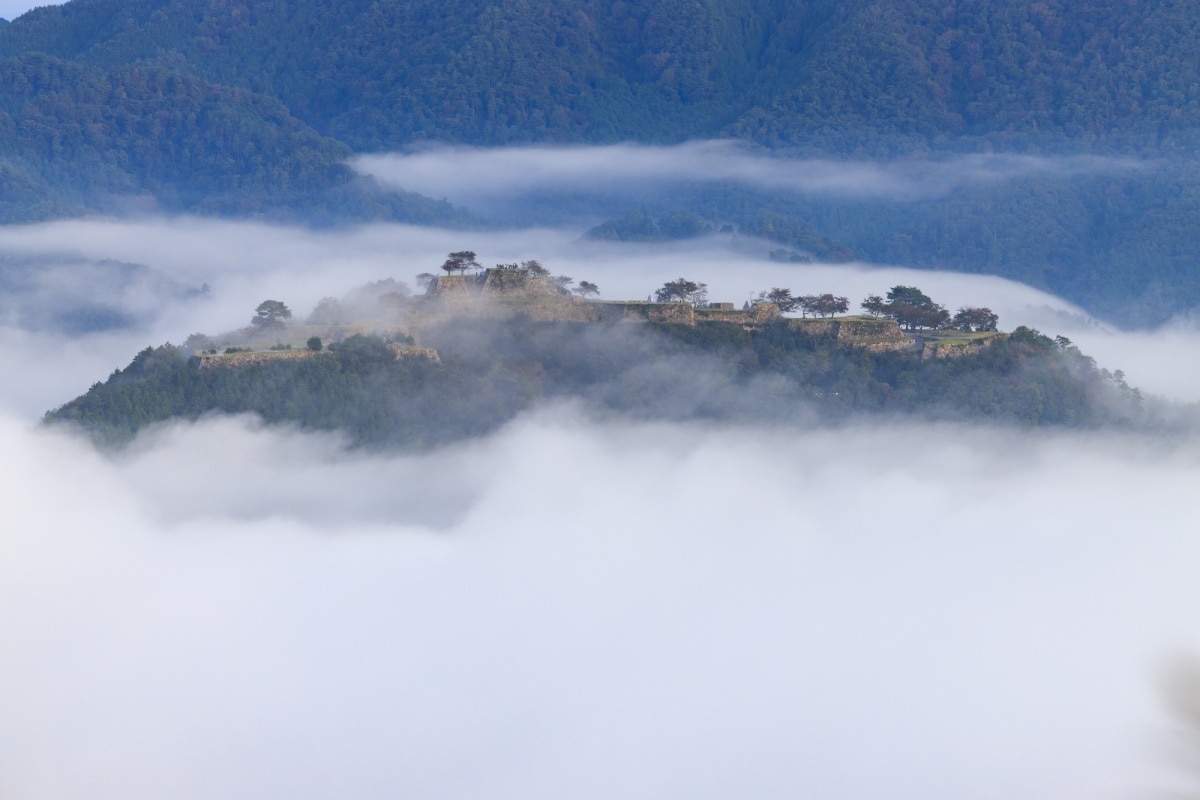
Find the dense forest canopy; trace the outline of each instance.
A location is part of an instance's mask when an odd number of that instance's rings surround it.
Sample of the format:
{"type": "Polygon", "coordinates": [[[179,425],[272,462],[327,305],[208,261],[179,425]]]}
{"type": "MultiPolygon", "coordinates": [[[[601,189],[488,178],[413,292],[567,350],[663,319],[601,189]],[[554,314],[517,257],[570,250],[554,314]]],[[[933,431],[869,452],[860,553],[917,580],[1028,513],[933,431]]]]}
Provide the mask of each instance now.
{"type": "Polygon", "coordinates": [[[764,0],[644,0],[613,3],[590,0],[487,2],[480,0],[345,0],[335,3],[312,0],[75,0],[25,14],[0,37],[0,57],[39,52],[109,68],[145,62],[278,98],[298,119],[358,150],[396,148],[423,139],[484,144],[518,141],[670,141],[730,134],[764,144],[849,152],[861,146],[903,151],[978,139],[1003,147],[1070,145],[1159,154],[1195,144],[1200,27],[1192,6],[1181,0],[1133,4],[1120,0],[1021,2],[1017,0],[959,0],[933,5],[915,0],[800,1],[764,0]]]}

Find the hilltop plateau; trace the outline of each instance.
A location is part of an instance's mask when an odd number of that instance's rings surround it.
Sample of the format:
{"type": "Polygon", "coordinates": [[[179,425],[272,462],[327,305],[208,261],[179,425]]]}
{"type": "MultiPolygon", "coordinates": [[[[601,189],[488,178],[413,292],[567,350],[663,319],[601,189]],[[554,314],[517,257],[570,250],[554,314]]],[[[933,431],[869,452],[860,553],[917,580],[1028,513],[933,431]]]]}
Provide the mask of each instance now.
{"type": "Polygon", "coordinates": [[[878,316],[837,316],[848,301],[825,294],[793,298],[787,289],[773,289],[754,304],[708,303],[702,285],[680,278],[657,290],[653,302],[586,300],[596,286],[582,280],[575,294],[536,262],[500,266],[474,274],[422,275],[427,291],[414,297],[396,280],[379,281],[340,300],[327,297],[301,323],[281,301],[263,301],[248,329],[215,336],[193,334],[183,346],[146,347],[126,368],[45,417],[48,423],[81,425],[99,441],[119,445],[151,425],[215,413],[255,413],[267,421],[341,432],[361,447],[415,447],[479,435],[540,403],[573,400],[596,412],[642,418],[823,424],[863,415],[899,415],[1031,425],[1087,426],[1138,420],[1143,400],[1120,376],[1101,369],[1064,338],[1056,341],[1027,328],[1000,334],[988,309],[961,309],[954,317],[913,287],[894,287],[887,302],[873,295],[862,304],[878,316]],[[806,316],[786,317],[780,306],[806,316]]]}

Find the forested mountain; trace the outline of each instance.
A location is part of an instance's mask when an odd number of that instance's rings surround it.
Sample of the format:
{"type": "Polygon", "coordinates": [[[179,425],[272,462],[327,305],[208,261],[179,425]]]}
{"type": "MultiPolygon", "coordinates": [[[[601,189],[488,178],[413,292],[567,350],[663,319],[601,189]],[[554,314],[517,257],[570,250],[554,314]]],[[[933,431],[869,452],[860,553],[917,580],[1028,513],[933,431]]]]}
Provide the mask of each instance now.
{"type": "Polygon", "coordinates": [[[666,141],[714,134],[736,119],[753,97],[767,102],[768,83],[781,81],[806,39],[818,30],[835,4],[746,0],[733,3],[662,0],[616,3],[593,0],[483,2],[476,0],[237,2],[198,0],[77,0],[64,6],[39,9],[24,16],[0,42],[0,55],[37,51],[107,66],[148,60],[218,82],[237,85],[280,98],[298,118],[360,150],[391,148],[424,139],[485,144],[515,141],[666,141]],[[781,36],[796,40],[779,47],[781,36]]]}
{"type": "Polygon", "coordinates": [[[9,220],[37,219],[69,211],[75,206],[104,207],[142,194],[164,209],[247,213],[282,212],[290,206],[302,206],[307,219],[342,216],[348,210],[369,216],[392,216],[399,212],[414,218],[442,222],[452,211],[426,199],[381,192],[343,163],[351,151],[343,144],[319,135],[295,119],[279,101],[238,88],[220,86],[147,64],[103,69],[33,53],[0,63],[0,178],[8,189],[0,200],[0,215],[9,220]]]}
{"type": "MultiPolygon", "coordinates": [[[[696,230],[725,224],[815,253],[1000,274],[1057,292],[1098,313],[1133,325],[1157,321],[1200,304],[1200,234],[1192,221],[1200,211],[1200,186],[1190,160],[1200,140],[1200,16],[1183,0],[1131,3],[1126,0],[945,0],[621,0],[75,0],[29,12],[0,30],[0,222],[127,207],[288,217],[318,222],[375,218],[451,223],[466,219],[456,209],[410,194],[385,194],[344,166],[348,154],[436,143],[665,143],[729,136],[785,154],[843,158],[933,159],[965,152],[1133,155],[1154,168],[1120,175],[1042,176],[914,203],[846,202],[730,186],[647,209],[660,220],[676,211],[701,218],[696,230]]],[[[608,236],[644,237],[631,217],[608,226],[608,236]]],[[[626,211],[609,209],[588,224],[626,211]]]]}
{"type": "Polygon", "coordinates": [[[39,52],[107,67],[143,62],[275,97],[298,119],[358,150],[394,148],[422,139],[489,144],[517,141],[668,141],[730,134],[765,144],[847,153],[859,147],[900,151],[983,140],[1000,147],[1080,146],[1141,152],[1175,150],[1196,142],[1200,21],[1188,2],[960,0],[931,4],[913,0],[640,0],[614,3],[597,0],[341,0],[74,0],[62,6],[40,8],[21,17],[0,36],[0,56],[39,52]]]}
{"type": "Polygon", "coordinates": [[[379,337],[354,335],[330,351],[230,366],[205,367],[173,346],[146,348],[128,366],[46,417],[46,422],[78,424],[101,442],[120,445],[148,425],[173,420],[193,420],[210,413],[255,413],[268,422],[339,431],[357,445],[380,448],[430,445],[486,433],[542,401],[574,399],[597,411],[641,419],[706,420],[807,424],[836,423],[860,415],[908,415],[928,419],[1074,427],[1144,423],[1140,395],[1063,340],[1057,341],[1022,328],[975,355],[925,361],[915,352],[876,352],[837,345],[827,336],[811,335],[782,321],[748,330],[736,323],[712,322],[696,326],[660,324],[607,326],[533,321],[520,317],[506,322],[461,318],[422,333],[423,344],[437,346],[441,361],[397,357],[395,349],[379,337]]]}

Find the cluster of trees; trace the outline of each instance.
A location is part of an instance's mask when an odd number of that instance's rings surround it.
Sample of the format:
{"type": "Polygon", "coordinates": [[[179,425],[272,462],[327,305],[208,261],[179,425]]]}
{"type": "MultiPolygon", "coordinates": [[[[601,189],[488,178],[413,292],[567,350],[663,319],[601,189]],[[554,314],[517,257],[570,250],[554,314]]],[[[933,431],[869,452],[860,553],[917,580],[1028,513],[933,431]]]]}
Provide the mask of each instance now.
{"type": "Polygon", "coordinates": [[[861,304],[862,309],[872,316],[884,316],[892,318],[908,330],[923,329],[950,329],[978,332],[997,331],[998,316],[987,307],[961,307],[953,316],[941,305],[936,303],[927,295],[916,287],[898,285],[889,290],[885,299],[877,295],[870,295],[861,304]]]}
{"type": "Polygon", "coordinates": [[[477,254],[473,251],[466,250],[462,251],[454,252],[449,253],[448,257],[440,268],[448,274],[453,274],[456,272],[463,274],[469,270],[475,270],[482,269],[482,265],[477,260],[477,254]]]}
{"type": "MultiPolygon", "coordinates": [[[[497,270],[525,270],[536,277],[549,279],[563,294],[574,293],[585,298],[597,296],[600,292],[598,285],[586,280],[581,280],[578,285],[572,288],[574,278],[564,275],[555,275],[537,260],[528,260],[520,262],[501,263],[494,265],[497,270]]],[[[477,254],[473,251],[466,250],[450,253],[441,268],[448,274],[463,274],[469,270],[484,269],[477,259],[477,254]]],[[[416,276],[417,285],[426,291],[437,277],[431,273],[421,273],[416,276]]]]}
{"type": "MultiPolygon", "coordinates": [[[[872,316],[886,316],[894,319],[907,330],[928,329],[952,329],[972,332],[997,331],[998,316],[986,307],[962,307],[953,315],[916,287],[896,286],[888,291],[886,299],[876,295],[868,296],[861,304],[862,309],[872,316]]],[[[757,301],[775,304],[784,313],[800,312],[804,316],[812,315],[824,318],[847,313],[850,305],[848,298],[827,293],[816,295],[796,295],[788,288],[774,287],[757,295],[757,301]]],[[[656,302],[686,302],[701,305],[707,302],[707,285],[683,277],[667,282],[653,294],[656,302]]]]}
{"type": "MultiPolygon", "coordinates": [[[[927,329],[952,329],[970,332],[997,331],[998,316],[987,307],[962,307],[953,316],[941,305],[936,303],[917,287],[898,285],[889,290],[885,298],[877,295],[870,295],[861,304],[862,310],[874,317],[891,317],[908,330],[927,329]]],[[[849,299],[829,294],[795,296],[790,289],[776,287],[758,294],[758,301],[776,304],[784,314],[799,311],[805,316],[810,313],[816,316],[825,317],[846,313],[849,308],[849,299]]]]}
{"type": "Polygon", "coordinates": [[[260,330],[280,328],[286,325],[286,321],[292,318],[293,314],[286,304],[281,301],[268,299],[264,301],[257,306],[254,317],[250,321],[252,326],[260,330]]]}
{"type": "Polygon", "coordinates": [[[707,303],[708,297],[706,284],[681,277],[667,282],[653,293],[656,302],[665,303],[669,302],[688,303],[699,305],[707,303]]]}
{"type": "Polygon", "coordinates": [[[757,296],[760,301],[772,303],[778,306],[783,313],[788,313],[800,311],[803,317],[811,313],[815,316],[826,317],[846,313],[850,307],[848,298],[830,294],[794,296],[790,289],[776,287],[767,292],[762,292],[757,296]]]}

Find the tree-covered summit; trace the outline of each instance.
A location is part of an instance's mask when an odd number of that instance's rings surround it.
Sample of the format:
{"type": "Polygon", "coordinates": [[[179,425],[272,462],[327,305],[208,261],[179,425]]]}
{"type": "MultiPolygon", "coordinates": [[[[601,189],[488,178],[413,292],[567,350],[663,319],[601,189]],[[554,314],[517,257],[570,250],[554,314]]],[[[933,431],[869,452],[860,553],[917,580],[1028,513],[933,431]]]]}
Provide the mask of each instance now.
{"type": "Polygon", "coordinates": [[[254,413],[268,422],[343,433],[357,445],[375,448],[430,445],[483,434],[540,403],[573,399],[592,411],[636,418],[786,424],[831,424],[856,418],[911,416],[924,419],[1071,427],[1138,422],[1142,400],[1121,378],[1099,368],[1065,340],[1057,342],[1024,328],[977,353],[952,359],[923,360],[915,353],[848,348],[780,322],[750,330],[726,322],[691,326],[651,325],[641,328],[534,322],[521,318],[504,323],[478,320],[430,331],[425,343],[436,345],[441,359],[397,358],[395,347],[380,337],[355,335],[328,349],[293,358],[263,359],[207,368],[175,347],[146,348],[132,363],[75,400],[47,414],[46,422],[77,424],[102,442],[119,445],[149,425],[219,413],[254,413]]]}
{"type": "MultiPolygon", "coordinates": [[[[46,417],[48,423],[76,423],[104,443],[122,443],[148,425],[218,413],[254,413],[271,422],[344,433],[352,442],[369,447],[423,446],[482,434],[540,403],[574,401],[596,413],[651,419],[830,424],[857,417],[912,416],[931,419],[1066,427],[1137,423],[1143,418],[1142,397],[1119,374],[1101,369],[1070,343],[1022,327],[1007,335],[995,332],[996,316],[984,308],[961,309],[953,318],[916,287],[896,286],[871,314],[887,318],[831,317],[828,309],[802,306],[829,297],[844,313],[847,299],[772,288],[757,309],[735,310],[730,303],[707,303],[704,284],[682,278],[664,284],[657,304],[586,300],[568,293],[528,292],[452,276],[452,292],[432,281],[425,295],[410,297],[398,281],[379,281],[341,299],[325,298],[300,322],[283,300],[260,302],[248,328],[225,336],[190,335],[184,346],[147,347],[127,366],[46,417]],[[626,305],[689,312],[628,315],[626,305]],[[917,309],[942,311],[937,320],[911,317],[917,309]],[[785,318],[779,308],[796,299],[787,310],[817,317],[785,318]],[[579,314],[611,306],[619,314],[579,314]],[[896,323],[924,330],[904,336],[896,323]],[[461,292],[477,284],[472,303],[461,292]]],[[[483,274],[526,272],[513,265],[483,274]]]]}

